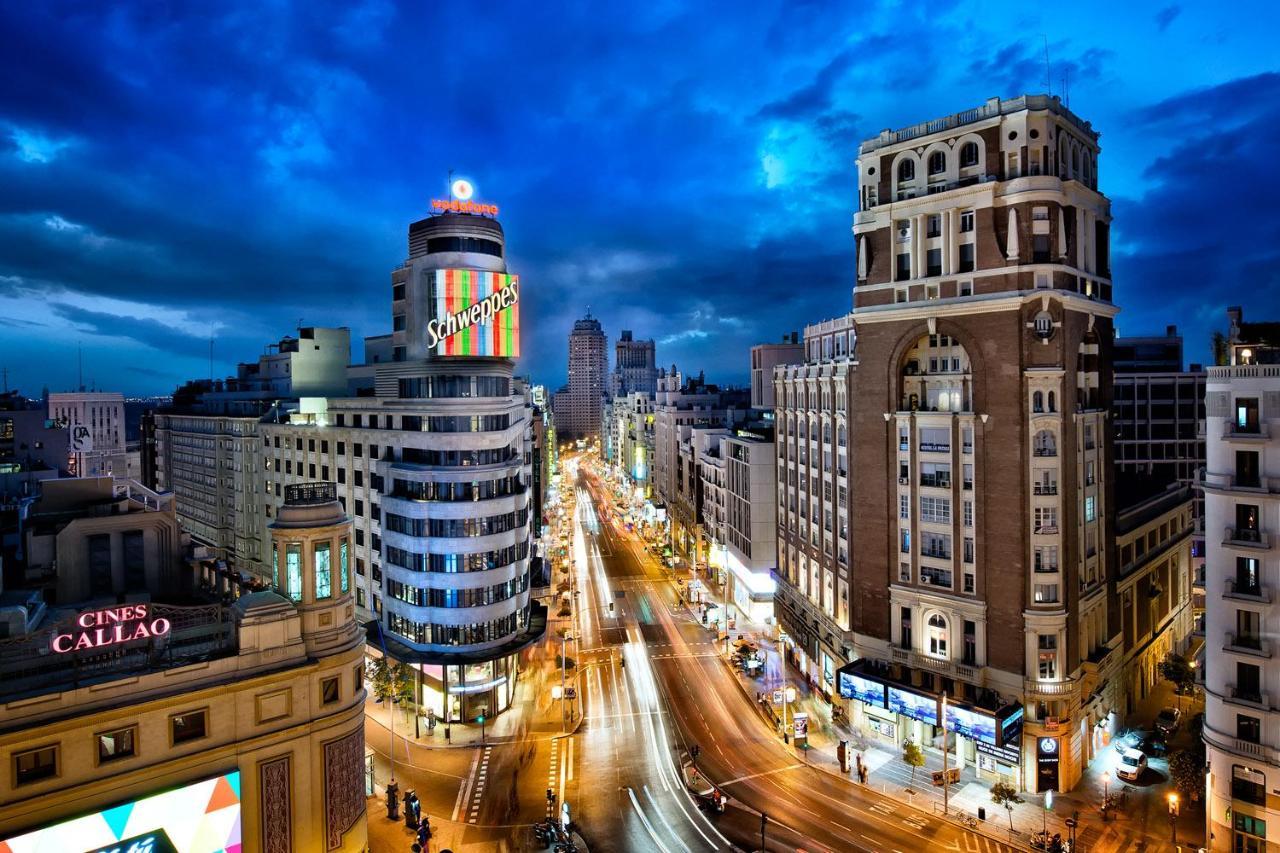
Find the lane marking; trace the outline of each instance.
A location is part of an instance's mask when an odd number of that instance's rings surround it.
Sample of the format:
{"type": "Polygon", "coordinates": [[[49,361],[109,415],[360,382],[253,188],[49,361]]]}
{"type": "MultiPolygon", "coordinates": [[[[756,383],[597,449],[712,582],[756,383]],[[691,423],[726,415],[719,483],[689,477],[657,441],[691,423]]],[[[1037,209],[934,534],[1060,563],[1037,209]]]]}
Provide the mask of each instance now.
{"type": "Polygon", "coordinates": [[[665,853],[670,853],[670,851],[661,841],[654,830],[652,825],[644,813],[635,795],[634,790],[629,787],[627,789],[634,809],[646,830],[659,849],[665,853]]]}
{"type": "Polygon", "coordinates": [[[646,784],[644,790],[653,806],[658,817],[676,842],[688,853],[692,853],[691,849],[679,836],[671,825],[646,784]]]}

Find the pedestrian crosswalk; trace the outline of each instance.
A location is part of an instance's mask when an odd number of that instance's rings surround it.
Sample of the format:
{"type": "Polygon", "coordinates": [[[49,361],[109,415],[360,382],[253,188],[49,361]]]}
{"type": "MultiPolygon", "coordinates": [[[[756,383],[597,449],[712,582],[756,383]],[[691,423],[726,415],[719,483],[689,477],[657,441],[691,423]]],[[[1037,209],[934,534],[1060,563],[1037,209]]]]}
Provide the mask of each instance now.
{"type": "Polygon", "coordinates": [[[467,823],[472,824],[477,823],[480,805],[487,782],[488,767],[493,746],[486,746],[482,752],[475,785],[473,789],[467,823]]]}

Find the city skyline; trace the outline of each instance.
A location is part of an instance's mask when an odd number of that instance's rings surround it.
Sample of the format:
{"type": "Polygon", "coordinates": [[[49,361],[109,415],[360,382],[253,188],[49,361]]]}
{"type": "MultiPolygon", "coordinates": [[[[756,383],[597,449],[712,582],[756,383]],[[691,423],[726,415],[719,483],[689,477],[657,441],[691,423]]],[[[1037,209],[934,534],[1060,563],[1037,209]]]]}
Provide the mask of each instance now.
{"type": "Polygon", "coordinates": [[[1004,25],[999,10],[972,21],[963,5],[921,16],[900,8],[760,8],[713,33],[696,13],[673,9],[585,16],[559,11],[528,21],[454,11],[438,19],[379,3],[312,19],[286,6],[262,21],[227,10],[207,17],[167,18],[122,10],[57,16],[34,8],[3,11],[5,29],[26,35],[2,63],[14,85],[0,96],[0,355],[10,385],[30,395],[77,386],[77,343],[84,347],[84,383],[132,394],[162,394],[210,369],[220,378],[295,327],[349,325],[354,339],[390,331],[381,280],[404,240],[404,223],[423,217],[446,191],[449,169],[474,180],[478,200],[499,205],[526,283],[528,341],[518,371],[554,389],[564,382],[564,342],[571,323],[590,307],[612,341],[623,328],[657,340],[658,364],[678,363],[724,382],[746,382],[748,347],[845,311],[854,279],[852,163],[860,140],[930,115],[1051,88],[1094,123],[1107,161],[1100,181],[1115,202],[1114,272],[1121,334],[1151,333],[1178,321],[1190,362],[1207,360],[1209,331],[1220,327],[1230,282],[1250,280],[1255,311],[1275,312],[1275,249],[1262,214],[1278,180],[1264,169],[1235,191],[1236,216],[1202,216],[1203,200],[1218,195],[1222,161],[1258,162],[1276,124],[1279,83],[1262,30],[1229,29],[1207,10],[1169,6],[1105,11],[1118,24],[1111,33],[1069,34],[1021,10],[1004,25]],[[723,74],[743,54],[771,57],[748,75],[723,74]],[[416,33],[433,33],[446,51],[406,50],[416,33]],[[54,62],[68,44],[76,61],[54,62]]]}

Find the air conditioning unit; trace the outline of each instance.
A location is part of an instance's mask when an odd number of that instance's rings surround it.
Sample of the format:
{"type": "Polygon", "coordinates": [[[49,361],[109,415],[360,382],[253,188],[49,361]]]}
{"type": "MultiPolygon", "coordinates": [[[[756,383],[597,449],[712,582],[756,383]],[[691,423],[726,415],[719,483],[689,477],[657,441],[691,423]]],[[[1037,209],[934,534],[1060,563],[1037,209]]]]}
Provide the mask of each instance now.
{"type": "Polygon", "coordinates": [[[909,482],[909,478],[903,477],[899,477],[898,480],[899,485],[907,485],[909,482]]]}

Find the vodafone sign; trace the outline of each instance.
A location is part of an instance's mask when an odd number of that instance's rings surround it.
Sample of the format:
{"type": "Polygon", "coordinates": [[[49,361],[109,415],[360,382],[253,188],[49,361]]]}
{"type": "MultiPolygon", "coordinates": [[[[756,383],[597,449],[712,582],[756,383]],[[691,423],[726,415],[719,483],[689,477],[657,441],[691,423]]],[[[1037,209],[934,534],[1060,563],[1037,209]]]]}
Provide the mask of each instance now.
{"type": "Polygon", "coordinates": [[[53,636],[51,647],[55,653],[64,653],[94,649],[167,635],[172,627],[170,621],[164,617],[152,618],[148,604],[136,604],[83,612],[76,618],[76,630],[68,633],[58,633],[53,636]]]}

